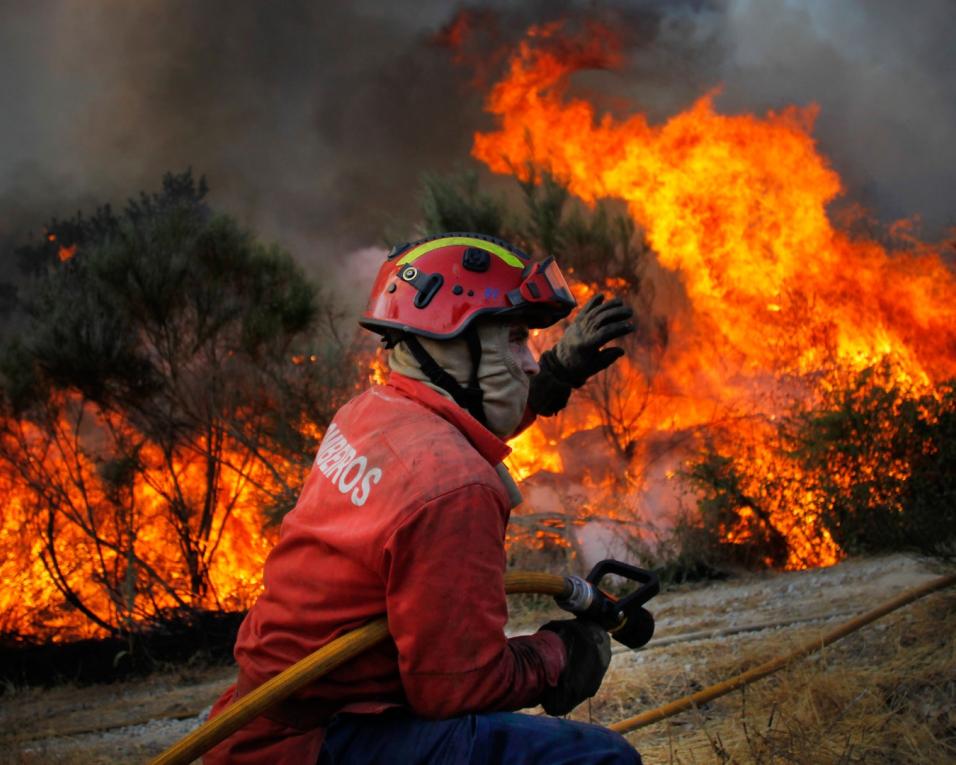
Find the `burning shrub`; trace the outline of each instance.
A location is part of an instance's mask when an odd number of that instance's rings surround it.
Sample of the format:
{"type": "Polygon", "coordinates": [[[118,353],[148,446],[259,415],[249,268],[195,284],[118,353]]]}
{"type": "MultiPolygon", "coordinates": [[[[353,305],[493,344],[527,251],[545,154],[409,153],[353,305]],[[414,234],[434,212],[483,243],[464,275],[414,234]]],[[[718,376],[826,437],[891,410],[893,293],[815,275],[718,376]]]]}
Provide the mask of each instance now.
{"type": "Polygon", "coordinates": [[[731,563],[749,568],[782,567],[788,562],[789,547],[786,537],[775,525],[768,505],[769,495],[752,484],[733,458],[722,454],[711,444],[700,459],[691,463],[686,475],[690,483],[701,491],[697,506],[697,523],[690,515],[678,532],[679,554],[683,557],[693,557],[701,561],[719,564],[731,563]]]}
{"type": "Polygon", "coordinates": [[[315,440],[349,386],[333,332],[323,334],[321,299],[286,253],[259,243],[227,216],[215,213],[205,202],[206,186],[187,173],[165,176],[161,192],[132,200],[120,214],[103,207],[93,217],[53,223],[43,241],[22,248],[21,260],[31,265],[33,280],[22,302],[24,330],[3,355],[3,420],[0,429],[0,477],[10,498],[0,534],[7,556],[1,567],[5,588],[0,594],[0,629],[56,637],[132,631],[147,618],[171,609],[241,609],[258,593],[261,564],[273,540],[262,532],[266,508],[291,505],[315,447],[315,440]]]}
{"type": "Polygon", "coordinates": [[[822,515],[834,539],[847,551],[870,552],[914,548],[928,553],[951,552],[956,531],[956,382],[943,383],[934,390],[920,392],[885,365],[864,371],[851,386],[832,395],[824,405],[801,417],[798,455],[821,497],[822,515]]]}
{"type": "Polygon", "coordinates": [[[705,559],[753,567],[810,565],[835,551],[866,553],[911,549],[932,553],[951,552],[956,528],[956,389],[951,381],[930,389],[917,387],[889,363],[870,368],[831,389],[822,403],[807,410],[753,425],[767,432],[757,450],[714,437],[708,440],[698,457],[690,461],[685,474],[696,493],[697,513],[689,528],[694,549],[705,559]]]}
{"type": "Polygon", "coordinates": [[[675,544],[683,555],[710,565],[730,565],[748,568],[781,568],[798,569],[835,563],[843,554],[823,521],[819,494],[811,489],[811,477],[793,456],[794,433],[791,419],[775,417],[770,418],[748,417],[748,439],[741,440],[738,430],[716,424],[708,430],[696,455],[686,462],[682,474],[693,497],[694,507],[677,527],[675,544]]]}

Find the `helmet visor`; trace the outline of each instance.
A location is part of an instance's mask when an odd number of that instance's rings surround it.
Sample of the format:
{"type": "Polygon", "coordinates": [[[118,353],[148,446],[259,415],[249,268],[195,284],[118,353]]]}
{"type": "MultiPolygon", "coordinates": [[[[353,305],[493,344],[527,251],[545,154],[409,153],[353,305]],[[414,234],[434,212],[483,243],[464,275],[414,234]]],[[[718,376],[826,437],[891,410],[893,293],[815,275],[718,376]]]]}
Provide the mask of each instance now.
{"type": "Polygon", "coordinates": [[[540,314],[540,321],[529,321],[529,326],[548,326],[567,316],[577,304],[566,281],[553,257],[549,258],[537,264],[516,290],[509,293],[509,298],[517,310],[527,313],[531,316],[540,314]]]}

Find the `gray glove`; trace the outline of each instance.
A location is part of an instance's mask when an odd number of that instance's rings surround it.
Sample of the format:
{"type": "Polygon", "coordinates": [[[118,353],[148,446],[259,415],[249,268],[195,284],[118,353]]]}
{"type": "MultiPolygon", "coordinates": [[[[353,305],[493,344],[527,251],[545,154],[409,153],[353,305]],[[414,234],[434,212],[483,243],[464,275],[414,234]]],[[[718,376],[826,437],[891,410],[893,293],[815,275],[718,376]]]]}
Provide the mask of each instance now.
{"type": "Polygon", "coordinates": [[[604,370],[626,352],[619,347],[601,348],[607,343],[631,333],[635,330],[632,309],[618,297],[605,302],[605,296],[599,292],[578,313],[558,343],[551,349],[544,352],[539,360],[540,370],[531,380],[528,403],[534,413],[549,416],[555,414],[566,406],[572,388],[579,388],[592,376],[604,370]]]}
{"type": "Polygon", "coordinates": [[[550,621],[540,628],[558,633],[565,645],[567,654],[567,663],[554,688],[548,688],[542,696],[541,703],[547,714],[555,716],[565,715],[586,699],[594,696],[600,686],[610,662],[611,654],[610,638],[607,632],[594,622],[578,619],[550,621]]]}

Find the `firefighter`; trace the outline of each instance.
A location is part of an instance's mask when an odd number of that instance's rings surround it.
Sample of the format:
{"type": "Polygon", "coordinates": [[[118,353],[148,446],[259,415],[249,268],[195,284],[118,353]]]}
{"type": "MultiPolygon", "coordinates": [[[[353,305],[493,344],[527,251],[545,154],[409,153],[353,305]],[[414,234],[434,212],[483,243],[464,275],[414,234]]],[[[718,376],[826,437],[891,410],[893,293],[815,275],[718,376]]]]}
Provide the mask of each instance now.
{"type": "Polygon", "coordinates": [[[571,392],[624,353],[605,344],[634,330],[631,311],[619,301],[596,296],[580,311],[557,345],[536,362],[528,347],[528,330],[550,326],[569,315],[576,303],[553,257],[538,263],[505,241],[474,234],[446,234],[394,248],[379,271],[361,326],[381,335],[389,350],[390,379],[352,399],[332,418],[296,507],[283,519],[278,543],[265,564],[264,591],[241,625],[235,649],[239,679],[216,703],[213,713],[330,641],[386,613],[391,638],[335,670],[233,735],[204,757],[211,763],[641,763],[637,752],[619,735],[600,727],[551,717],[516,714],[512,711],[541,704],[548,715],[563,715],[597,692],[610,660],[609,637],[599,626],[576,619],[552,621],[530,636],[505,637],[505,525],[521,494],[502,462],[510,451],[505,441],[540,415],[554,414],[565,405],[571,392]]]}

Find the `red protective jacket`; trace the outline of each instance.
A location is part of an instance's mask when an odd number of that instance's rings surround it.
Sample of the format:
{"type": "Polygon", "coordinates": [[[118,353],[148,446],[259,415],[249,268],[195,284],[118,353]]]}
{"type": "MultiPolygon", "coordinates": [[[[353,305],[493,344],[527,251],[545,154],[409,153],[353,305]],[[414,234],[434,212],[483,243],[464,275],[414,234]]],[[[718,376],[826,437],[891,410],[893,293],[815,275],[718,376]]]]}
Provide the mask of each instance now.
{"type": "Polygon", "coordinates": [[[493,467],[507,455],[509,448],[456,404],[418,382],[393,373],[388,385],[372,388],[343,406],[329,427],[296,507],[283,520],[279,541],[265,564],[265,590],[241,626],[234,651],[240,670],[239,682],[219,699],[213,712],[338,636],[386,613],[391,639],[327,675],[276,710],[239,731],[205,757],[204,763],[272,763],[316,761],[323,735],[322,725],[337,711],[374,713],[391,706],[406,706],[422,717],[443,718],[475,711],[511,710],[536,704],[545,688],[555,685],[567,659],[563,643],[554,632],[507,639],[503,633],[507,612],[503,581],[505,567],[504,532],[511,508],[507,493],[493,467]]]}

